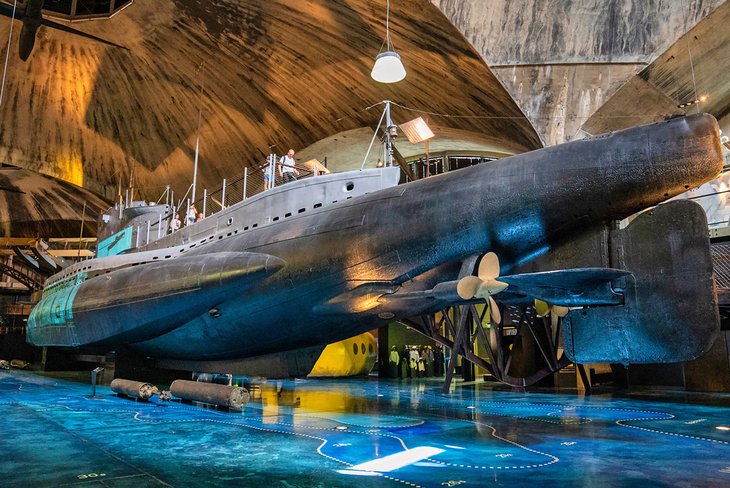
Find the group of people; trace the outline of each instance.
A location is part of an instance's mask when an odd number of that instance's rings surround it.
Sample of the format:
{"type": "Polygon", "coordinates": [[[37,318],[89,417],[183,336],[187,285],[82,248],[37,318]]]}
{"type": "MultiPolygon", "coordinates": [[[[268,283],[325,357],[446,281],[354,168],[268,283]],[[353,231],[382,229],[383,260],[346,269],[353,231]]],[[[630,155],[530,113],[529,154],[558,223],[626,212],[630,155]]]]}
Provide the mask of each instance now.
{"type": "MultiPolygon", "coordinates": [[[[296,180],[300,173],[295,166],[296,162],[294,158],[295,151],[293,149],[289,149],[286,155],[282,156],[279,160],[278,169],[279,175],[283,184],[296,180]]],[[[264,167],[264,189],[267,190],[273,187],[275,172],[267,160],[264,167]]]]}
{"type": "Polygon", "coordinates": [[[389,377],[396,378],[416,378],[438,376],[444,375],[444,357],[443,353],[439,347],[406,345],[400,347],[392,346],[389,357],[389,377]]]}
{"type": "MultiPolygon", "coordinates": [[[[289,149],[287,153],[279,159],[278,170],[282,183],[287,183],[296,180],[300,174],[298,170],[295,166],[296,162],[294,158],[295,150],[289,149]]],[[[204,213],[198,212],[194,204],[189,207],[184,224],[189,225],[204,219],[204,213]]],[[[264,189],[267,190],[273,187],[273,181],[274,171],[267,161],[264,167],[264,189]]],[[[178,213],[176,213],[170,222],[169,227],[170,232],[173,233],[181,228],[182,222],[178,213]]]]}
{"type": "MultiPolygon", "coordinates": [[[[190,225],[196,222],[202,221],[204,219],[204,215],[202,212],[198,212],[195,206],[195,204],[191,204],[187,212],[185,220],[185,226],[190,225]]],[[[170,232],[173,233],[181,228],[182,224],[179,213],[175,213],[174,217],[171,220],[169,226],[170,232]]]]}

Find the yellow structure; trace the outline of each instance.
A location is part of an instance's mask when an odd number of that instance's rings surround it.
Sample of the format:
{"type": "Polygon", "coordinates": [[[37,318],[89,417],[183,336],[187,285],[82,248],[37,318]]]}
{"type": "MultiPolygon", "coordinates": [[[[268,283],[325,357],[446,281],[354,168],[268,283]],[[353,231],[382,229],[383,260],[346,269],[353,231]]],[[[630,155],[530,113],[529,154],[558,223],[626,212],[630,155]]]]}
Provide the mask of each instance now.
{"type": "Polygon", "coordinates": [[[354,337],[328,345],[327,345],[308,377],[336,377],[365,375],[369,373],[375,364],[377,349],[375,337],[371,333],[367,332],[354,337]]]}

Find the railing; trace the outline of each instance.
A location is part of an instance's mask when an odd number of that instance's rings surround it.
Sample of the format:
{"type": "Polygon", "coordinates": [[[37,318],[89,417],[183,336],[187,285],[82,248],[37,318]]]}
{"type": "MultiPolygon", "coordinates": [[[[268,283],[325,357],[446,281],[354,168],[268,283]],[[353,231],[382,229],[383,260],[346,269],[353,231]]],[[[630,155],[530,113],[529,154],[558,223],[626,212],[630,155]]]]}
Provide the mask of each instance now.
{"type": "Polygon", "coordinates": [[[5,274],[9,276],[18,282],[21,283],[31,290],[37,290],[41,289],[46,277],[29,267],[17,262],[10,256],[0,256],[0,273],[5,274]]]}
{"type": "MultiPolygon", "coordinates": [[[[152,236],[157,235],[161,237],[170,232],[171,217],[178,213],[181,222],[180,229],[186,225],[186,217],[190,207],[195,206],[198,214],[202,214],[202,218],[206,218],[230,206],[270,189],[286,184],[283,176],[278,173],[283,164],[276,162],[269,162],[253,170],[246,167],[242,176],[230,182],[225,178],[221,187],[211,192],[203,188],[203,197],[193,202],[188,201],[180,202],[180,208],[172,207],[169,214],[161,214],[157,222],[149,224],[148,234],[152,236]],[[266,178],[267,174],[274,176],[266,178]]],[[[306,167],[298,165],[294,166],[298,173],[293,175],[296,180],[310,177],[326,172],[326,168],[322,164],[321,169],[315,167],[315,171],[306,167]]]]}
{"type": "MultiPolygon", "coordinates": [[[[243,176],[231,182],[223,181],[223,185],[218,189],[211,192],[204,189],[203,198],[191,203],[205,218],[221,210],[269,189],[285,184],[284,179],[278,172],[282,166],[279,162],[274,165],[266,164],[252,171],[245,168],[243,176]],[[273,173],[273,178],[266,178],[273,173]]],[[[298,173],[292,176],[297,180],[313,176],[315,173],[306,167],[294,166],[298,173]]]]}
{"type": "Polygon", "coordinates": [[[28,316],[33,308],[34,304],[26,303],[14,303],[6,306],[4,310],[4,314],[8,315],[23,316],[28,316]]]}

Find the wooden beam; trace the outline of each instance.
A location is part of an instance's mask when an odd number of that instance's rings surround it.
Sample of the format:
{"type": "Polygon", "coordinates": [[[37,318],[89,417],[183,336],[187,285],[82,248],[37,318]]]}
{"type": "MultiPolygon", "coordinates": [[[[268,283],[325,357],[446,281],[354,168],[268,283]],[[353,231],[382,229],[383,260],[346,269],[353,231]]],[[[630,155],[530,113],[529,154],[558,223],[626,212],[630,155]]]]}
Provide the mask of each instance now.
{"type": "Polygon", "coordinates": [[[416,177],[411,170],[410,167],[395,146],[393,146],[393,155],[396,161],[399,165],[403,171],[411,181],[415,181],[416,177]]]}
{"type": "Polygon", "coordinates": [[[2,237],[0,240],[0,247],[31,247],[35,246],[38,240],[37,238],[9,237],[2,237]]]}

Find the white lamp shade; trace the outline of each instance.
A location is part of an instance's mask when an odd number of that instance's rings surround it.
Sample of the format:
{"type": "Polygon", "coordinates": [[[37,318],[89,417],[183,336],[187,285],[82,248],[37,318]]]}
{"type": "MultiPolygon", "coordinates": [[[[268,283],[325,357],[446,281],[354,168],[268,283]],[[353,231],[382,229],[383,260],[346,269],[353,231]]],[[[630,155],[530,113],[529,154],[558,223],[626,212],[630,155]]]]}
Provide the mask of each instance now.
{"type": "Polygon", "coordinates": [[[402,63],[399,55],[394,51],[387,51],[379,54],[376,58],[375,63],[371,72],[371,77],[375,80],[382,83],[394,83],[403,80],[406,75],[406,71],[402,63]]]}

